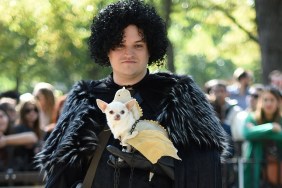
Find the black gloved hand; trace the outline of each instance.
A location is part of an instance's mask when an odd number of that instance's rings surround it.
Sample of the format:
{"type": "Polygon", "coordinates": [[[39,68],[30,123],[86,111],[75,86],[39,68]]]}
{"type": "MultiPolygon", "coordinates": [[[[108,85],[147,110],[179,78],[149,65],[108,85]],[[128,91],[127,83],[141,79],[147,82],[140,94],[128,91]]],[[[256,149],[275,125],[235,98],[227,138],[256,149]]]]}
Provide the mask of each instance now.
{"type": "Polygon", "coordinates": [[[113,154],[109,158],[108,164],[114,167],[124,168],[129,167],[137,168],[151,171],[152,172],[158,174],[165,174],[174,180],[174,166],[173,159],[171,158],[162,158],[155,164],[153,164],[147,159],[142,155],[136,152],[132,153],[123,152],[117,148],[113,146],[110,145],[106,147],[108,151],[113,154]],[[117,158],[113,156],[117,156],[119,158],[117,158]]]}

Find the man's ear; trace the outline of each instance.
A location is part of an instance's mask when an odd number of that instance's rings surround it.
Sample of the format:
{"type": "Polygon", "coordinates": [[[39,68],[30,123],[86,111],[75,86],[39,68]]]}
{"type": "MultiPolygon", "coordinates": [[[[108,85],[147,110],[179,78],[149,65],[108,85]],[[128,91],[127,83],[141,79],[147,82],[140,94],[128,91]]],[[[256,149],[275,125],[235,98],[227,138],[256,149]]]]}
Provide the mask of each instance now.
{"type": "Polygon", "coordinates": [[[131,110],[136,103],[137,102],[136,99],[132,99],[129,101],[125,103],[127,104],[125,104],[128,110],[131,110]]]}
{"type": "Polygon", "coordinates": [[[105,113],[105,109],[107,108],[108,103],[104,102],[103,100],[97,99],[96,100],[97,105],[102,112],[105,113]]]}

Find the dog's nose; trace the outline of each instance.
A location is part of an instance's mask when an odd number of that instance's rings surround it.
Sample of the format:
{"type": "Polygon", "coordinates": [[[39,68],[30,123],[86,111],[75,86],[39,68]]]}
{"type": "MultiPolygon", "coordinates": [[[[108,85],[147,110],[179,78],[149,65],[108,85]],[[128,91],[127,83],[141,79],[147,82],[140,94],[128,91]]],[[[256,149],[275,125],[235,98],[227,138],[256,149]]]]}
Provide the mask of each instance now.
{"type": "Polygon", "coordinates": [[[120,115],[117,114],[114,118],[114,120],[120,120],[120,115]]]}

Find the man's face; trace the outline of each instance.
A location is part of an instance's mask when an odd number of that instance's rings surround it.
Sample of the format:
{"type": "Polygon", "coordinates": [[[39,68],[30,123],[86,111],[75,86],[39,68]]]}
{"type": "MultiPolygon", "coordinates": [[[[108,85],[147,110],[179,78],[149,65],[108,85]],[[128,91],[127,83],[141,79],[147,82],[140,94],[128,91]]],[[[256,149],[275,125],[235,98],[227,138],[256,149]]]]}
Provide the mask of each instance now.
{"type": "Polygon", "coordinates": [[[124,36],[122,42],[118,46],[113,49],[111,49],[108,55],[113,71],[114,77],[125,80],[135,79],[137,77],[143,78],[147,71],[147,66],[149,58],[149,52],[146,43],[143,38],[143,34],[138,29],[135,25],[130,25],[124,29],[124,36]]]}

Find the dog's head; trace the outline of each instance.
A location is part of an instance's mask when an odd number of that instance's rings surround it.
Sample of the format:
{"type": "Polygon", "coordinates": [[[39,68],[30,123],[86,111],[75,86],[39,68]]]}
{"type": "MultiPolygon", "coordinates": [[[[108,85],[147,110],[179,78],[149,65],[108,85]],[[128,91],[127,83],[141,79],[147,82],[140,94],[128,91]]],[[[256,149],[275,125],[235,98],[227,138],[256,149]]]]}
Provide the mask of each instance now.
{"type": "Polygon", "coordinates": [[[110,103],[106,103],[106,102],[99,99],[97,99],[96,102],[101,111],[106,114],[106,116],[108,123],[112,123],[118,121],[120,121],[128,117],[128,116],[131,112],[130,111],[133,107],[135,104],[136,100],[134,99],[131,100],[125,103],[120,102],[118,101],[114,101],[110,103]]]}

